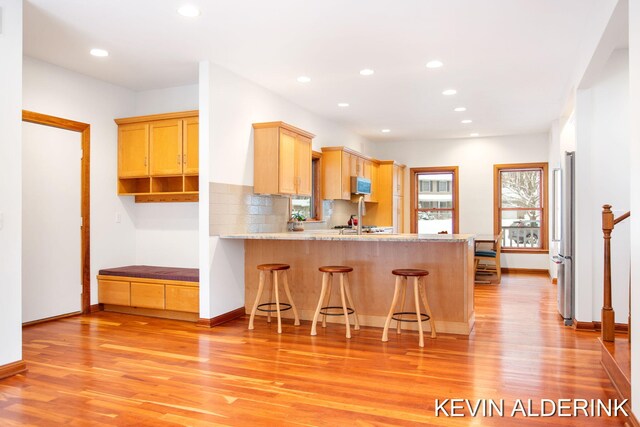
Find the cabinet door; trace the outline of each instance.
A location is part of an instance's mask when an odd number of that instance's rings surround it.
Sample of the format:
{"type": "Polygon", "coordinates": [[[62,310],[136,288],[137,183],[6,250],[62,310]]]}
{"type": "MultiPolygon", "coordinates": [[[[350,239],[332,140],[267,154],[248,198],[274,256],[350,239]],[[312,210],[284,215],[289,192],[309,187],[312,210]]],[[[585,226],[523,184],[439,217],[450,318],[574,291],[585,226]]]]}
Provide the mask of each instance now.
{"type": "Polygon", "coordinates": [[[199,174],[199,118],[190,118],[183,120],[183,174],[199,174]]]}
{"type": "Polygon", "coordinates": [[[300,195],[310,196],[312,192],[312,148],[311,139],[298,135],[296,138],[296,165],[297,187],[297,194],[300,195]]]}
{"type": "Polygon", "coordinates": [[[353,155],[349,155],[350,165],[350,173],[349,171],[350,176],[361,176],[360,173],[360,158],[357,156],[353,155]]]}
{"type": "Polygon", "coordinates": [[[393,211],[392,215],[393,221],[394,232],[399,233],[403,233],[403,197],[397,196],[393,196],[393,211]]]}
{"type": "Polygon", "coordinates": [[[279,193],[284,194],[295,194],[296,188],[296,159],[295,154],[296,138],[296,134],[281,129],[279,141],[279,193]]]}
{"type": "Polygon", "coordinates": [[[99,279],[98,282],[98,303],[129,306],[130,304],[130,283],[126,281],[107,280],[99,279]]]}
{"type": "Polygon", "coordinates": [[[150,158],[150,176],[175,175],[182,175],[182,120],[164,120],[151,123],[150,128],[150,138],[149,142],[150,158]]]}
{"type": "Polygon", "coordinates": [[[351,200],[351,157],[352,157],[349,153],[342,151],[342,171],[341,175],[342,183],[342,189],[341,198],[344,200],[351,200]]]}
{"type": "Polygon", "coordinates": [[[166,309],[175,311],[199,313],[199,288],[197,287],[186,286],[166,285],[166,309]]]}
{"type": "Polygon", "coordinates": [[[374,202],[378,202],[378,182],[379,164],[371,162],[370,172],[371,186],[371,193],[369,201],[374,202]]]}
{"type": "Polygon", "coordinates": [[[135,307],[159,309],[165,309],[165,287],[163,284],[147,283],[141,283],[131,282],[131,306],[135,307]]]}
{"type": "Polygon", "coordinates": [[[147,176],[149,171],[148,161],[149,157],[149,124],[129,124],[129,125],[119,125],[118,146],[118,175],[120,178],[133,177],[140,177],[147,176]]]}
{"type": "MultiPolygon", "coordinates": [[[[372,172],[371,170],[372,166],[372,161],[362,159],[362,176],[367,179],[371,180],[372,172]]],[[[371,200],[371,194],[364,196],[364,201],[366,202],[370,202],[371,200]]]]}

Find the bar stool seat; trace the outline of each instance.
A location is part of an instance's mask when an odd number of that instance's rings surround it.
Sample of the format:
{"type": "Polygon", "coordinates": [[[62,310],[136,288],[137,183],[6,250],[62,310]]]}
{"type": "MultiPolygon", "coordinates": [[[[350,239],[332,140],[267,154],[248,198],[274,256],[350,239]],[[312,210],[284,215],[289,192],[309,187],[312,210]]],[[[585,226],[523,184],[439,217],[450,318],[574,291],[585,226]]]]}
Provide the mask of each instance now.
{"type": "Polygon", "coordinates": [[[431,338],[436,338],[435,322],[428,302],[423,282],[423,278],[429,275],[428,270],[418,269],[393,269],[392,273],[396,278],[394,295],[388,315],[386,319],[383,331],[382,339],[383,343],[388,341],[388,331],[391,320],[396,320],[397,324],[397,334],[401,334],[401,322],[415,322],[418,324],[419,338],[419,346],[424,348],[424,342],[422,322],[429,320],[431,329],[431,338]],[[404,312],[404,303],[406,296],[407,277],[413,277],[414,292],[415,312],[404,312]],[[426,313],[421,313],[420,308],[420,300],[422,300],[426,313]],[[410,315],[415,316],[415,319],[403,319],[403,315],[410,315]],[[400,302],[400,311],[395,311],[398,302],[400,302]]]}
{"type": "Polygon", "coordinates": [[[260,272],[258,289],[253,307],[251,313],[248,329],[253,331],[255,315],[257,311],[267,312],[267,322],[271,323],[271,312],[277,312],[278,333],[282,333],[281,318],[281,312],[292,309],[294,314],[294,325],[300,325],[298,313],[292,298],[288,284],[288,271],[291,267],[287,264],[279,263],[271,263],[267,264],[261,264],[256,267],[260,272]],[[271,278],[271,296],[275,295],[275,302],[271,301],[259,304],[263,292],[267,273],[271,278]],[[289,303],[280,302],[278,280],[279,274],[282,274],[283,284],[284,290],[287,296],[289,303]],[[275,309],[271,308],[275,305],[275,309]]]}
{"type": "Polygon", "coordinates": [[[323,314],[322,327],[326,327],[326,316],[344,315],[346,330],[346,337],[351,338],[349,315],[354,314],[354,329],[359,330],[360,328],[356,310],[354,305],[349,286],[348,273],[352,272],[354,268],[347,266],[342,266],[333,265],[329,266],[320,266],[319,271],[323,273],[322,280],[322,287],[317,307],[314,316],[311,332],[312,337],[317,335],[317,324],[320,314],[323,314]],[[334,274],[338,274],[340,281],[341,306],[334,306],[330,305],[331,289],[334,274]],[[336,310],[341,310],[341,312],[336,312],[336,310]]]}

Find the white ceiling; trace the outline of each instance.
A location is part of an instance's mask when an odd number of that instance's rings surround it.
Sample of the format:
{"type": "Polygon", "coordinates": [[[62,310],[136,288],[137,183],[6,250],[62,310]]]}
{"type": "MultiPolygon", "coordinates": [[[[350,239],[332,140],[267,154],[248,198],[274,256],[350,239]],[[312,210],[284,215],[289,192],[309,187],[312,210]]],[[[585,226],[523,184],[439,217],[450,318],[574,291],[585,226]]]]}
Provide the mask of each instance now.
{"type": "Polygon", "coordinates": [[[24,12],[24,54],[137,91],[197,83],[198,61],[208,59],[255,82],[321,116],[340,123],[371,140],[388,141],[467,137],[473,131],[483,136],[545,132],[560,114],[569,92],[586,67],[617,0],[217,0],[26,0],[24,12]],[[176,14],[177,8],[186,3],[199,5],[202,15],[190,20],[176,14]],[[95,46],[109,50],[109,58],[92,58],[87,52],[95,46]],[[424,66],[430,59],[441,59],[445,67],[432,70],[424,66]],[[447,88],[456,88],[459,94],[447,98],[440,93],[447,88]],[[374,76],[362,77],[358,71],[367,67],[375,70],[374,76]],[[311,83],[301,84],[295,79],[302,74],[311,77],[311,83]],[[452,112],[456,106],[468,107],[465,113],[452,112]],[[338,108],[337,102],[349,102],[350,108],[338,108]],[[473,119],[473,124],[462,125],[460,119],[473,119]],[[379,133],[382,128],[392,129],[388,134],[379,133]]]}

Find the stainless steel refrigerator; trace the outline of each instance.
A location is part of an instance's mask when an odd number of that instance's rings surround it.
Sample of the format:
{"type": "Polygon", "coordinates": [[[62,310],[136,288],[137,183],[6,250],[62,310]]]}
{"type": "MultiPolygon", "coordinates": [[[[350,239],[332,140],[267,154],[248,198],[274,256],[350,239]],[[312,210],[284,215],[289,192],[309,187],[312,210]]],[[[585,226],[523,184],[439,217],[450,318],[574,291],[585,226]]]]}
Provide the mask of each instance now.
{"type": "Polygon", "coordinates": [[[573,321],[574,315],[575,288],[574,283],[575,278],[574,271],[574,206],[575,199],[574,196],[574,164],[575,152],[566,152],[565,154],[562,185],[560,186],[562,194],[560,198],[561,202],[561,236],[558,255],[553,257],[554,262],[558,265],[558,281],[557,285],[558,299],[558,308],[560,315],[563,317],[565,326],[571,326],[573,321]]]}

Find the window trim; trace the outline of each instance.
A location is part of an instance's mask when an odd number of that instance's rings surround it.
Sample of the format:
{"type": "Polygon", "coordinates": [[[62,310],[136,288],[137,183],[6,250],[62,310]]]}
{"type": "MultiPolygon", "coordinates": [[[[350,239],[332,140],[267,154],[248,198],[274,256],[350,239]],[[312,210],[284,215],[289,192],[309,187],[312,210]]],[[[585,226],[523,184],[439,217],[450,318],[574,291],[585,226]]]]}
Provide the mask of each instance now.
{"type": "Polygon", "coordinates": [[[542,254],[549,253],[548,218],[548,192],[549,194],[548,182],[549,178],[548,173],[548,162],[538,162],[535,163],[494,164],[494,202],[493,206],[494,228],[494,234],[497,235],[501,232],[500,220],[501,214],[501,190],[500,173],[504,170],[516,170],[542,169],[542,177],[541,188],[542,192],[541,205],[541,248],[537,249],[533,248],[512,248],[501,246],[501,253],[521,253],[542,254]]]}
{"type": "Polygon", "coordinates": [[[428,173],[452,173],[452,200],[453,205],[451,209],[432,209],[435,210],[451,210],[453,213],[453,234],[459,233],[459,214],[460,210],[459,195],[459,191],[458,166],[444,166],[440,167],[423,167],[410,169],[410,233],[417,233],[417,216],[416,214],[418,202],[417,192],[418,184],[418,175],[428,173]]]}
{"type": "MultiPolygon", "coordinates": [[[[313,212],[311,212],[312,216],[306,219],[305,222],[323,222],[322,214],[323,210],[322,208],[323,194],[321,194],[322,188],[321,181],[322,183],[322,153],[314,151],[312,151],[311,170],[312,175],[315,173],[316,179],[312,186],[312,192],[311,196],[312,200],[313,212]]],[[[292,197],[289,197],[289,218],[290,218],[293,210],[292,197]]]]}

